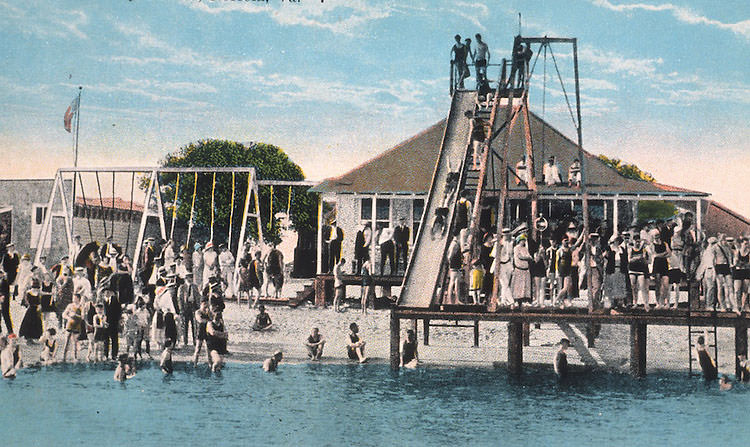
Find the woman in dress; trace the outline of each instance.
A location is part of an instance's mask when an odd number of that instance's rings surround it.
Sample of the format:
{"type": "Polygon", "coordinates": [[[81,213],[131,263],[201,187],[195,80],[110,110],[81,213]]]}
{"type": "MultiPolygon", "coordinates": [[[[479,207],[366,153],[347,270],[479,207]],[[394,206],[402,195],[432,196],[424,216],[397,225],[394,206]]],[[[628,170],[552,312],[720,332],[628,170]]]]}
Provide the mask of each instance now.
{"type": "Polygon", "coordinates": [[[627,279],[623,271],[623,264],[627,265],[627,260],[626,253],[623,252],[622,243],[622,239],[619,235],[615,235],[610,239],[605,255],[605,267],[604,296],[610,301],[612,308],[618,308],[625,304],[627,296],[627,287],[626,283],[627,279]]]}
{"type": "Polygon", "coordinates": [[[532,285],[530,269],[531,264],[534,260],[529,251],[528,247],[527,236],[523,234],[517,238],[517,242],[513,249],[513,275],[511,281],[512,296],[515,302],[512,308],[519,307],[525,302],[530,302],[532,298],[532,285]]]}
{"type": "Polygon", "coordinates": [[[26,338],[27,342],[32,341],[36,341],[43,335],[43,326],[39,307],[41,300],[40,283],[36,279],[32,281],[30,290],[27,291],[24,297],[24,304],[27,308],[19,330],[18,336],[26,338]]]}

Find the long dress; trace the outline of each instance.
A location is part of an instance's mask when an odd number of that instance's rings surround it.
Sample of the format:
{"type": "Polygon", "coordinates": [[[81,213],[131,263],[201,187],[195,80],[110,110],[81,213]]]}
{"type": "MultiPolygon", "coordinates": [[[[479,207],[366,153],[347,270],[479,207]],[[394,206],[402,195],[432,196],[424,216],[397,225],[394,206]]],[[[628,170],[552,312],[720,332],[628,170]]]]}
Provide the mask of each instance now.
{"type": "Polygon", "coordinates": [[[28,307],[23,318],[18,335],[25,338],[37,340],[41,337],[43,332],[42,321],[39,310],[40,297],[38,292],[30,291],[26,295],[25,301],[26,300],[28,307]]]}

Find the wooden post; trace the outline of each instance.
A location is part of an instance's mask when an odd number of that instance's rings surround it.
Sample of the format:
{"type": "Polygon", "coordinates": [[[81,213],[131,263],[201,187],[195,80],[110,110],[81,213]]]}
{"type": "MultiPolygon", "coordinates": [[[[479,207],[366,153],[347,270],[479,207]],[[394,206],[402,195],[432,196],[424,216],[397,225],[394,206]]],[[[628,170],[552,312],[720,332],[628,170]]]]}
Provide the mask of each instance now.
{"type": "Polygon", "coordinates": [[[390,313],[390,363],[392,371],[398,371],[400,364],[400,322],[399,318],[396,314],[396,311],[392,309],[390,313]]]}
{"type": "Polygon", "coordinates": [[[594,324],[592,323],[588,323],[586,327],[586,331],[587,345],[588,348],[594,348],[595,346],[595,331],[594,324]]]}
{"type": "Polygon", "coordinates": [[[523,322],[518,320],[513,320],[508,323],[508,370],[510,375],[520,375],[522,371],[523,357],[523,342],[522,338],[523,326],[523,322]]]}
{"type": "Polygon", "coordinates": [[[479,345],[479,320],[474,320],[474,347],[478,347],[479,345]]]}
{"type": "Polygon", "coordinates": [[[616,195],[613,201],[613,234],[615,235],[619,235],[619,214],[618,199],[616,195]]]}
{"type": "Polygon", "coordinates": [[[423,322],[423,333],[424,338],[423,343],[424,347],[429,345],[429,340],[430,320],[428,319],[424,319],[423,322]]]}
{"type": "Polygon", "coordinates": [[[631,374],[636,377],[645,377],[646,373],[646,346],[647,324],[638,322],[640,323],[631,323],[630,328],[630,341],[631,347],[630,366],[631,374]]]}
{"type": "Polygon", "coordinates": [[[746,322],[739,322],[735,327],[735,374],[739,379],[740,373],[740,362],[738,358],[739,355],[747,355],[748,351],[748,328],[746,322]]]}
{"type": "Polygon", "coordinates": [[[530,346],[530,325],[528,322],[524,322],[523,325],[523,335],[522,333],[523,341],[523,346],[530,346]]]}

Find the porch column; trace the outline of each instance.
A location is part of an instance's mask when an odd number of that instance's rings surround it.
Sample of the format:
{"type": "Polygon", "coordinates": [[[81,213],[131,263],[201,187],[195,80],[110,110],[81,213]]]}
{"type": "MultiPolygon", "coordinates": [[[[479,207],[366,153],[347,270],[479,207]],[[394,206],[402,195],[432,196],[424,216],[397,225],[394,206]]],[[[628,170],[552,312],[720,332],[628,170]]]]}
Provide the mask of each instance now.
{"type": "Polygon", "coordinates": [[[376,263],[375,259],[376,247],[376,210],[377,194],[373,194],[371,205],[371,231],[370,254],[370,274],[375,276],[375,267],[376,263]]]}
{"type": "Polygon", "coordinates": [[[700,198],[696,199],[696,227],[698,231],[702,231],[702,200],[703,199],[700,198]]]}
{"type": "Polygon", "coordinates": [[[319,276],[322,272],[322,249],[323,245],[322,238],[322,210],[323,196],[319,195],[318,203],[317,218],[318,225],[317,232],[317,244],[316,267],[316,272],[319,276]]]}
{"type": "Polygon", "coordinates": [[[619,214],[618,199],[616,195],[613,201],[613,234],[615,235],[619,235],[619,224],[618,226],[619,218],[619,214]]]}

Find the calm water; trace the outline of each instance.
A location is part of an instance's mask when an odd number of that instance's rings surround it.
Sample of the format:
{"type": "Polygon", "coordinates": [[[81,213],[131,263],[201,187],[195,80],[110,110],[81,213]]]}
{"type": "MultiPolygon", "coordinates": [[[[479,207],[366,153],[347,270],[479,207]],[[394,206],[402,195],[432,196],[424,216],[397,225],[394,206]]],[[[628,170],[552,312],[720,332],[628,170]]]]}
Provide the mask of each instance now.
{"type": "Polygon", "coordinates": [[[265,374],[257,364],[229,364],[220,375],[210,374],[205,366],[197,368],[178,364],[174,376],[165,378],[157,367],[142,369],[124,385],[112,381],[113,367],[77,365],[66,365],[24,370],[15,381],[0,381],[0,428],[4,445],[81,445],[95,447],[107,445],[257,445],[269,443],[283,445],[511,445],[653,445],[741,445],[750,441],[750,388],[740,385],[730,392],[719,392],[715,383],[709,386],[683,373],[653,375],[644,380],[600,372],[576,376],[568,384],[557,384],[550,371],[529,371],[520,379],[509,379],[503,369],[423,369],[392,374],[386,365],[365,365],[281,364],[279,373],[265,374]]]}

